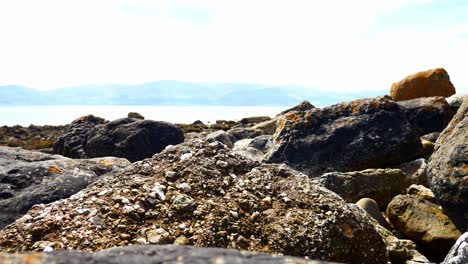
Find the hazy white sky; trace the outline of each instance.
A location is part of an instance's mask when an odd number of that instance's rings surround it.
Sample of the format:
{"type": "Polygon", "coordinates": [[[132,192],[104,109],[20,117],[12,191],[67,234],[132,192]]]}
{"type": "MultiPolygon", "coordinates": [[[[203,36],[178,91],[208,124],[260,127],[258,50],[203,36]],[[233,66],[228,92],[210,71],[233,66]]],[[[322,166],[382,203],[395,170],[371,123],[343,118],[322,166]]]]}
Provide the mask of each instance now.
{"type": "Polygon", "coordinates": [[[0,84],[18,84],[43,89],[85,84],[112,83],[140,83],[159,80],[172,80],[218,82],[248,82],[268,84],[292,84],[324,89],[345,91],[356,90],[378,90],[390,88],[391,83],[413,72],[438,67],[446,67],[457,90],[468,91],[468,1],[464,0],[319,0],[289,1],[257,0],[150,1],[146,0],[0,0],[0,84]]]}

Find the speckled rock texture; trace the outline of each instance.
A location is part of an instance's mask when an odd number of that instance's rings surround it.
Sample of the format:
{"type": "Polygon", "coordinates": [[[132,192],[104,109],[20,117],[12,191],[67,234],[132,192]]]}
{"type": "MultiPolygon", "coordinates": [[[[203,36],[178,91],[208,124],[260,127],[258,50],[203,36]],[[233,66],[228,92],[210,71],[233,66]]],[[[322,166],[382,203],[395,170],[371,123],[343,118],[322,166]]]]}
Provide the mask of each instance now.
{"type": "Polygon", "coordinates": [[[0,254],[0,263],[7,264],[43,264],[47,263],[64,264],[152,264],[156,263],[199,264],[260,264],[319,264],[324,262],[308,260],[300,258],[285,256],[261,254],[257,254],[234,250],[229,250],[218,248],[202,248],[196,247],[168,245],[160,246],[153,245],[149,246],[143,246],[130,246],[115,248],[92,254],[88,252],[70,251],[55,251],[43,253],[13,254],[0,254]]]}
{"type": "Polygon", "coordinates": [[[447,102],[444,97],[426,97],[422,98],[418,98],[410,100],[396,102],[405,109],[407,117],[409,121],[415,129],[417,129],[420,136],[435,132],[440,132],[446,127],[453,117],[455,113],[447,102]]]}
{"type": "Polygon", "coordinates": [[[76,159],[83,158],[87,157],[83,147],[86,143],[87,137],[88,132],[97,125],[106,123],[107,121],[101,118],[92,115],[88,115],[79,118],[75,120],[70,124],[66,128],[63,135],[59,137],[53,146],[53,153],[76,159]]]}
{"type": "Polygon", "coordinates": [[[412,195],[398,195],[392,200],[387,209],[387,217],[393,226],[399,230],[408,237],[423,246],[425,250],[423,251],[431,260],[442,261],[461,233],[437,205],[430,202],[422,198],[412,195]]]}
{"type": "Polygon", "coordinates": [[[390,94],[393,99],[397,101],[415,99],[415,98],[439,96],[448,97],[456,93],[455,88],[451,82],[448,74],[445,69],[441,68],[431,69],[432,70],[423,71],[410,75],[392,85],[390,94]]]}
{"type": "Polygon", "coordinates": [[[100,177],[104,175],[115,173],[131,165],[129,161],[125,159],[109,157],[105,158],[74,160],[57,155],[51,155],[38,152],[24,150],[17,148],[0,147],[0,229],[13,222],[24,215],[33,205],[53,202],[60,199],[67,198],[81,190],[100,177]]]}
{"type": "Polygon", "coordinates": [[[378,97],[338,104],[320,109],[316,108],[303,112],[290,114],[279,120],[277,130],[274,139],[273,147],[264,160],[271,163],[284,163],[313,177],[319,177],[323,172],[340,171],[356,171],[371,168],[378,168],[402,163],[417,158],[423,149],[418,134],[407,119],[404,109],[388,97],[378,97]]]}
{"type": "Polygon", "coordinates": [[[468,232],[466,232],[460,236],[444,260],[443,264],[464,264],[468,263],[468,232]]]}
{"type": "Polygon", "coordinates": [[[366,169],[368,170],[349,172],[336,172],[326,173],[319,177],[318,180],[324,187],[338,194],[346,201],[351,203],[355,203],[362,198],[369,198],[375,200],[382,211],[385,211],[389,202],[397,195],[406,193],[406,188],[408,185],[406,181],[406,176],[400,169],[366,169]]]}
{"type": "Polygon", "coordinates": [[[313,259],[352,263],[383,263],[387,261],[385,243],[359,208],[349,205],[336,194],[324,188],[307,176],[284,165],[270,164],[261,164],[235,154],[223,144],[216,141],[194,140],[170,147],[149,159],[134,163],[132,168],[111,177],[104,177],[70,198],[54,202],[39,210],[31,210],[28,217],[9,226],[0,232],[0,250],[8,252],[52,249],[79,249],[93,251],[131,244],[163,244],[172,243],[205,247],[217,247],[309,257],[313,259]]]}
{"type": "Polygon", "coordinates": [[[428,164],[428,180],[431,188],[439,203],[447,214],[459,229],[463,232],[468,231],[468,98],[466,98],[456,114],[448,126],[441,134],[436,142],[435,151],[431,157],[428,164]]]}

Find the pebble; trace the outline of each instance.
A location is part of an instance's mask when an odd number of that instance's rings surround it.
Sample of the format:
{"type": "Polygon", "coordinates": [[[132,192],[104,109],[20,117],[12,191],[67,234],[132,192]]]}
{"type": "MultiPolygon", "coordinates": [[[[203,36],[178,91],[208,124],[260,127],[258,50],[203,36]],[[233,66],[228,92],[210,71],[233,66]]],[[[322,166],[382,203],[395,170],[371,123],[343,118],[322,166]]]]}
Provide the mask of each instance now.
{"type": "Polygon", "coordinates": [[[183,192],[186,193],[192,192],[190,191],[192,190],[190,185],[186,183],[182,183],[178,185],[177,188],[183,192]]]}
{"type": "Polygon", "coordinates": [[[194,202],[192,198],[191,197],[184,194],[178,194],[180,195],[173,196],[171,199],[171,203],[174,209],[178,212],[183,213],[181,212],[186,212],[193,208],[194,204],[194,202]]]}

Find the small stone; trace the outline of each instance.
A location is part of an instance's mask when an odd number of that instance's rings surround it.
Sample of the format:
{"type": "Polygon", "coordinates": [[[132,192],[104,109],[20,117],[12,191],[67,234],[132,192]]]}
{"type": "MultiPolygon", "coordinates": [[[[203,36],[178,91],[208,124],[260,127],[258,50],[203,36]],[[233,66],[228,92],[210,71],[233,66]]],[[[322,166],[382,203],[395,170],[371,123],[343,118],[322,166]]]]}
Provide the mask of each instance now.
{"type": "Polygon", "coordinates": [[[171,203],[174,210],[180,213],[183,213],[189,211],[193,208],[194,204],[194,202],[192,198],[191,197],[184,194],[178,194],[180,195],[173,196],[171,199],[171,203]]]}
{"type": "Polygon", "coordinates": [[[190,159],[193,155],[191,154],[193,153],[186,153],[182,155],[181,154],[180,160],[183,161],[190,159]]]}
{"type": "Polygon", "coordinates": [[[123,233],[119,235],[119,237],[124,240],[129,240],[131,236],[129,234],[123,233]]]}
{"type": "Polygon", "coordinates": [[[216,163],[217,166],[224,168],[228,167],[228,163],[226,161],[218,160],[216,163]]]}
{"type": "Polygon", "coordinates": [[[160,244],[167,243],[170,234],[164,229],[163,228],[159,228],[155,230],[150,230],[147,234],[147,241],[152,244],[160,244]]]}
{"type": "Polygon", "coordinates": [[[238,215],[237,211],[230,211],[230,215],[234,218],[237,218],[235,219],[239,218],[239,213],[238,215]]]}
{"type": "Polygon", "coordinates": [[[272,202],[272,198],[269,196],[266,197],[262,199],[262,203],[267,204],[265,205],[270,205],[272,202]]]}
{"type": "Polygon", "coordinates": [[[192,190],[190,185],[186,183],[182,183],[178,185],[177,188],[183,192],[186,193],[192,192],[190,191],[192,190]]]}
{"type": "Polygon", "coordinates": [[[135,240],[137,241],[136,242],[139,244],[147,244],[147,240],[144,238],[139,238],[135,240]]]}
{"type": "Polygon", "coordinates": [[[182,236],[177,237],[174,242],[175,245],[188,245],[190,243],[189,239],[182,235],[182,236]]]}

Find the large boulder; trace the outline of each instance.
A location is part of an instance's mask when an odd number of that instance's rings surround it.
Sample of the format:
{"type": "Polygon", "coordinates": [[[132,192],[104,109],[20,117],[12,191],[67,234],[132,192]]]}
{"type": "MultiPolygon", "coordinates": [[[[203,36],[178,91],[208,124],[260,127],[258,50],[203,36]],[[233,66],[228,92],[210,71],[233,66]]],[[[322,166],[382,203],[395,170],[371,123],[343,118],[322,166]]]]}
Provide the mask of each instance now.
{"type": "Polygon", "coordinates": [[[441,134],[436,142],[435,151],[431,157],[428,164],[428,179],[431,189],[434,193],[439,203],[458,228],[463,232],[468,231],[468,97],[460,107],[458,111],[446,129],[441,134]]]}
{"type": "Polygon", "coordinates": [[[63,135],[59,137],[53,146],[53,153],[62,155],[71,158],[77,159],[82,158],[86,158],[87,156],[84,150],[84,145],[86,144],[87,136],[88,132],[96,126],[108,122],[103,119],[92,115],[88,115],[79,118],[75,120],[70,124],[66,128],[63,135]]]}
{"type": "Polygon", "coordinates": [[[307,260],[289,256],[282,256],[262,254],[257,254],[233,250],[229,250],[218,248],[205,248],[185,246],[168,245],[154,246],[145,246],[138,245],[132,246],[119,247],[94,253],[75,251],[56,251],[40,253],[12,254],[0,254],[0,263],[19,264],[26,263],[30,264],[51,263],[84,264],[143,264],[166,263],[194,264],[211,263],[236,264],[289,264],[293,263],[302,264],[319,264],[324,262],[307,260]]]}
{"type": "Polygon", "coordinates": [[[408,100],[423,97],[441,96],[448,97],[456,93],[455,88],[451,82],[448,73],[442,68],[437,68],[426,71],[422,71],[406,77],[400,81],[395,83],[392,85],[390,95],[395,101],[408,100]]]}
{"type": "Polygon", "coordinates": [[[407,184],[405,175],[400,169],[366,169],[368,170],[349,172],[336,172],[326,173],[319,177],[318,180],[324,187],[338,194],[346,201],[351,203],[355,203],[362,198],[370,198],[376,201],[380,208],[384,210],[395,195],[406,193],[407,184]]]}
{"type": "Polygon", "coordinates": [[[455,244],[449,252],[444,260],[443,264],[464,264],[468,263],[468,232],[465,232],[464,234],[459,237],[455,244]]]}
{"type": "Polygon", "coordinates": [[[111,157],[87,160],[74,160],[61,156],[23,150],[16,148],[0,147],[0,212],[0,229],[13,222],[24,215],[33,205],[53,202],[60,199],[67,198],[81,190],[100,177],[117,172],[126,167],[130,166],[130,162],[125,159],[113,158],[111,157]]]}
{"type": "Polygon", "coordinates": [[[387,209],[387,217],[394,227],[395,227],[408,237],[421,244],[425,248],[426,256],[437,261],[442,261],[459,236],[461,235],[459,231],[446,215],[445,216],[439,206],[419,197],[411,195],[398,195],[392,200],[387,209]]]}
{"type": "Polygon", "coordinates": [[[40,210],[30,210],[28,219],[12,224],[0,232],[0,250],[9,252],[34,250],[46,245],[54,249],[83,249],[93,251],[120,245],[135,244],[162,244],[173,243],[206,247],[219,247],[308,257],[312,259],[352,263],[386,263],[386,247],[381,237],[359,209],[349,205],[336,194],[322,187],[307,176],[284,165],[258,163],[235,154],[222,143],[194,140],[170,147],[149,159],[134,163],[133,167],[112,177],[103,177],[92,185],[71,197],[51,204],[40,210]]]}
{"type": "Polygon", "coordinates": [[[92,158],[97,157],[112,156],[125,158],[133,162],[139,160],[150,157],[154,154],[159,152],[168,145],[181,143],[184,139],[183,131],[178,127],[170,123],[148,120],[142,120],[131,118],[123,118],[108,122],[103,119],[90,115],[78,119],[72,122],[67,128],[64,134],[54,143],[54,153],[73,158],[92,158]]]}
{"type": "Polygon", "coordinates": [[[84,148],[87,157],[96,157],[109,156],[122,157],[126,158],[132,162],[147,158],[159,152],[169,145],[174,145],[183,142],[184,138],[183,131],[178,127],[170,123],[148,120],[139,120],[127,118],[122,118],[108,123],[104,125],[96,127],[89,132],[86,144],[84,148]]]}
{"type": "Polygon", "coordinates": [[[427,97],[423,98],[419,98],[396,102],[406,110],[408,120],[412,124],[414,128],[419,130],[419,135],[422,136],[434,132],[441,132],[448,125],[455,113],[443,97],[427,97]]]}
{"type": "Polygon", "coordinates": [[[422,148],[418,133],[407,120],[405,110],[387,97],[379,97],[338,104],[320,109],[315,108],[307,111],[287,115],[278,121],[278,127],[274,137],[274,144],[264,161],[272,163],[286,163],[294,168],[312,176],[320,176],[323,172],[336,171],[355,171],[370,168],[377,168],[412,160],[421,153],[422,148]]]}

